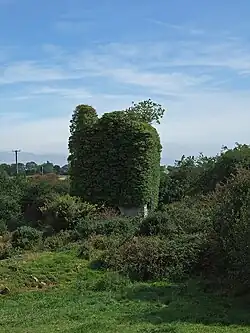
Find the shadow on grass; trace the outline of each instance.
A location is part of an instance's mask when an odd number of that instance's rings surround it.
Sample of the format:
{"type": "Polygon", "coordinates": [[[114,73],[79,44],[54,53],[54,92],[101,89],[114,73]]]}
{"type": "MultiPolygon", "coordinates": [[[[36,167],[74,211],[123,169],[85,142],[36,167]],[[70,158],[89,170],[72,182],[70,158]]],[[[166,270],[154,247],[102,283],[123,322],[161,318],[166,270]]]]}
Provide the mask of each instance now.
{"type": "Polygon", "coordinates": [[[145,321],[157,325],[157,324],[181,322],[209,325],[241,325],[243,326],[250,325],[250,318],[249,314],[250,306],[249,298],[234,299],[224,296],[208,294],[199,289],[198,284],[192,281],[185,285],[168,285],[164,284],[158,285],[138,285],[126,290],[126,299],[148,302],[152,310],[142,313],[138,313],[134,316],[134,320],[139,321],[145,321]]]}

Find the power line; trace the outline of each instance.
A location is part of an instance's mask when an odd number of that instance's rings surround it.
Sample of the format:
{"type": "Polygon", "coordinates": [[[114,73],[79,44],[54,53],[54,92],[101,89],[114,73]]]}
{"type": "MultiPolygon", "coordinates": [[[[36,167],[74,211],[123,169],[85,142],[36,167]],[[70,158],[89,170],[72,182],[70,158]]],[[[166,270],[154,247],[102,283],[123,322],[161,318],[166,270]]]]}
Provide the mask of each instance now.
{"type": "Polygon", "coordinates": [[[15,158],[16,170],[16,174],[17,176],[19,171],[18,168],[18,153],[22,151],[20,150],[16,150],[18,149],[11,151],[15,153],[15,158]]]}

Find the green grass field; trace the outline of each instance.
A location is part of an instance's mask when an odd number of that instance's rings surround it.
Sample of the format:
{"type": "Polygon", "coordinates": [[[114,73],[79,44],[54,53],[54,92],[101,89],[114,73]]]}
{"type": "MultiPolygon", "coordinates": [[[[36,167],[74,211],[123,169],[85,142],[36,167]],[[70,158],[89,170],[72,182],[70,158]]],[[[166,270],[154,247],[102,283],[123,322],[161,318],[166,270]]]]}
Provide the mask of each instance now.
{"type": "Polygon", "coordinates": [[[206,333],[250,332],[249,302],[238,299],[233,299],[209,294],[199,291],[198,285],[193,281],[185,285],[176,285],[165,283],[156,283],[152,284],[138,283],[133,284],[124,278],[120,278],[117,274],[90,270],[87,262],[78,258],[74,249],[66,252],[27,254],[0,262],[0,285],[8,286],[12,292],[8,295],[0,296],[0,332],[39,333],[63,332],[68,333],[93,333],[97,332],[114,333],[120,332],[129,333],[139,332],[144,333],[180,333],[193,333],[197,332],[206,333]]]}

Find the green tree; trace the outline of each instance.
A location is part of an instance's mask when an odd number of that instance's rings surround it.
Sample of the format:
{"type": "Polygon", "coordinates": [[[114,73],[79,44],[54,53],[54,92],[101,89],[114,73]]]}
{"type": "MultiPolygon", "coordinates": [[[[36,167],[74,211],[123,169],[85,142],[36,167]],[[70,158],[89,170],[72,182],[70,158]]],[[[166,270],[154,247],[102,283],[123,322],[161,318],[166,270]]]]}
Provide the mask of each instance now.
{"type": "Polygon", "coordinates": [[[4,163],[0,165],[0,172],[6,172],[10,177],[11,173],[11,169],[9,164],[4,163]]]}
{"type": "Polygon", "coordinates": [[[41,165],[43,175],[44,174],[52,173],[54,172],[54,168],[53,163],[52,163],[48,161],[47,162],[41,165]]]}
{"type": "Polygon", "coordinates": [[[161,171],[161,175],[159,201],[160,206],[181,200],[187,196],[191,196],[198,195],[204,192],[205,185],[204,182],[206,176],[213,168],[216,162],[216,157],[208,157],[201,154],[196,157],[194,156],[189,156],[185,157],[184,154],[180,160],[176,160],[173,166],[162,167],[161,171]]]}
{"type": "Polygon", "coordinates": [[[63,175],[67,175],[69,170],[69,167],[67,163],[65,166],[64,164],[61,168],[61,174],[63,175]]]}
{"type": "Polygon", "coordinates": [[[152,124],[155,122],[160,125],[160,119],[162,119],[164,115],[165,110],[161,105],[154,102],[150,99],[143,101],[141,101],[137,103],[132,102],[132,106],[123,111],[128,114],[131,119],[136,119],[140,121],[152,124]]]}
{"type": "Polygon", "coordinates": [[[31,161],[29,162],[27,162],[25,166],[26,171],[26,175],[33,175],[37,173],[39,169],[39,167],[35,162],[31,161]]]}
{"type": "Polygon", "coordinates": [[[53,170],[55,174],[59,175],[61,172],[61,167],[58,165],[54,165],[53,170]]]}
{"type": "Polygon", "coordinates": [[[220,153],[214,158],[213,163],[210,163],[207,168],[203,170],[203,172],[201,176],[200,185],[203,189],[203,193],[207,193],[214,190],[217,184],[221,183],[225,184],[232,176],[236,174],[238,168],[250,168],[250,145],[236,143],[235,147],[231,149],[226,148],[228,147],[223,147],[220,153]]]}

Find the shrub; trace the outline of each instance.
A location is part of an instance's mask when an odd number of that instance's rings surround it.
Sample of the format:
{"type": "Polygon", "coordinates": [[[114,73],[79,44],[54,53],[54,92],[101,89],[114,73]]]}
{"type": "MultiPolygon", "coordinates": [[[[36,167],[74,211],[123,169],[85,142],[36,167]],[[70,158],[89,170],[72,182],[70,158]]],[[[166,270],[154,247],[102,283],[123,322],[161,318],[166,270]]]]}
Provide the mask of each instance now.
{"type": "Polygon", "coordinates": [[[41,232],[34,228],[27,226],[23,226],[18,228],[12,233],[11,243],[14,248],[19,248],[27,250],[32,249],[40,245],[41,241],[41,236],[42,236],[41,232]]]}
{"type": "Polygon", "coordinates": [[[37,175],[30,177],[23,188],[20,203],[21,201],[21,206],[23,215],[27,225],[27,221],[31,227],[38,227],[38,223],[42,218],[42,213],[40,209],[47,201],[51,201],[56,194],[64,195],[69,192],[69,180],[63,181],[59,180],[58,176],[54,174],[49,174],[45,175],[37,175]]]}
{"type": "Polygon", "coordinates": [[[89,245],[95,249],[97,250],[101,250],[102,251],[107,249],[109,244],[109,240],[107,236],[101,235],[92,235],[88,240],[89,245]]]}
{"type": "Polygon", "coordinates": [[[138,231],[138,234],[144,236],[149,236],[164,235],[169,236],[174,234],[178,232],[177,226],[175,224],[167,213],[163,212],[156,212],[143,219],[138,231]]]}
{"type": "Polygon", "coordinates": [[[194,197],[192,198],[186,198],[179,202],[177,202],[164,206],[163,211],[167,215],[169,220],[172,224],[179,232],[191,234],[199,232],[203,232],[208,233],[211,229],[211,202],[204,197],[194,197]]]}
{"type": "Polygon", "coordinates": [[[10,243],[11,242],[0,242],[0,260],[9,259],[7,258],[11,257],[12,251],[12,247],[10,243]]]}
{"type": "Polygon", "coordinates": [[[78,257],[83,259],[85,260],[89,260],[90,258],[90,248],[88,244],[86,243],[84,243],[79,247],[78,252],[78,257]]]}
{"type": "Polygon", "coordinates": [[[218,271],[222,272],[231,282],[236,281],[240,284],[243,284],[249,288],[250,274],[250,249],[249,245],[250,233],[250,170],[239,169],[236,175],[233,176],[226,184],[218,186],[215,192],[211,197],[213,203],[212,218],[214,233],[216,240],[216,257],[214,254],[214,264],[218,271]]]}
{"type": "Polygon", "coordinates": [[[45,181],[40,181],[40,177],[38,181],[34,176],[27,184],[24,190],[20,201],[21,205],[22,213],[27,224],[33,227],[38,227],[39,223],[37,222],[42,220],[42,216],[41,208],[45,203],[53,198],[55,194],[50,183],[45,181]]]}
{"type": "Polygon", "coordinates": [[[108,267],[112,268],[128,276],[132,279],[145,281],[165,278],[176,279],[176,278],[181,279],[192,273],[197,263],[204,239],[199,235],[195,235],[193,236],[184,236],[171,240],[167,240],[156,237],[135,237],[115,249],[111,248],[102,255],[102,258],[108,267]]]}
{"type": "Polygon", "coordinates": [[[66,231],[61,230],[60,232],[55,235],[50,236],[45,238],[43,244],[44,249],[49,250],[59,250],[61,249],[70,243],[76,241],[76,236],[74,232],[73,231],[65,230],[66,231]]]}
{"type": "Polygon", "coordinates": [[[2,236],[8,232],[8,228],[6,222],[4,220],[0,219],[0,236],[2,236]]]}
{"type": "Polygon", "coordinates": [[[207,233],[211,225],[209,211],[210,213],[210,208],[208,204],[203,198],[198,199],[194,198],[192,199],[186,199],[179,202],[174,203],[163,206],[161,211],[151,214],[143,220],[139,228],[138,234],[143,236],[158,235],[162,235],[166,236],[171,237],[177,234],[191,234],[199,232],[207,233]]]}
{"type": "Polygon", "coordinates": [[[86,238],[93,234],[110,236],[111,235],[119,235],[128,236],[134,234],[139,223],[137,218],[133,218],[135,219],[124,217],[115,217],[107,220],[101,219],[82,219],[77,223],[76,229],[82,238],[86,238]]]}
{"type": "Polygon", "coordinates": [[[21,214],[21,208],[18,201],[15,197],[9,196],[11,195],[0,194],[0,220],[4,220],[6,223],[8,230],[12,231],[13,230],[19,225],[19,221],[21,214]]]}
{"type": "Polygon", "coordinates": [[[80,200],[80,198],[74,197],[67,194],[62,196],[58,195],[54,196],[53,200],[46,202],[44,206],[40,209],[43,212],[45,224],[49,225],[53,228],[55,232],[59,232],[60,230],[73,229],[77,222],[81,218],[86,218],[91,216],[96,210],[96,206],[80,200]]]}

